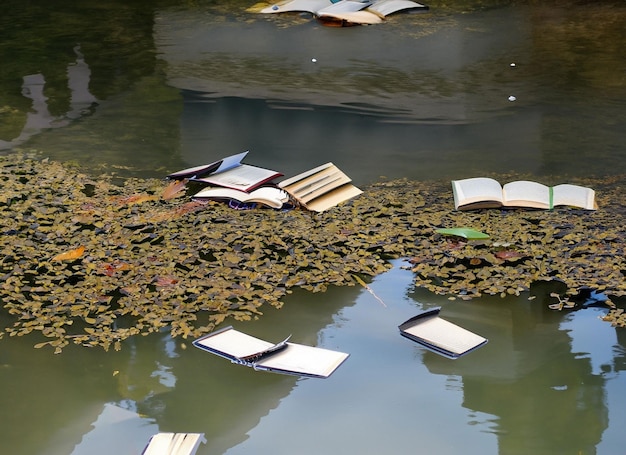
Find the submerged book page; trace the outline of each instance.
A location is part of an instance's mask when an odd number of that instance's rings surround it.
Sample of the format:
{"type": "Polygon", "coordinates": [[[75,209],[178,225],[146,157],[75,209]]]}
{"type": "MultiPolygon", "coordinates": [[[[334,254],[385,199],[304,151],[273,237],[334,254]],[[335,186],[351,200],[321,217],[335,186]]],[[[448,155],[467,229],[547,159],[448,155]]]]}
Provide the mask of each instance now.
{"type": "Polygon", "coordinates": [[[423,340],[428,343],[448,351],[459,355],[477,346],[487,340],[485,338],[437,316],[432,316],[418,321],[414,326],[404,329],[405,332],[423,340]]]}
{"type": "Polygon", "coordinates": [[[339,352],[326,349],[292,343],[288,343],[287,348],[273,354],[257,363],[255,367],[260,367],[264,369],[277,370],[327,377],[348,357],[347,353],[339,352]]]}

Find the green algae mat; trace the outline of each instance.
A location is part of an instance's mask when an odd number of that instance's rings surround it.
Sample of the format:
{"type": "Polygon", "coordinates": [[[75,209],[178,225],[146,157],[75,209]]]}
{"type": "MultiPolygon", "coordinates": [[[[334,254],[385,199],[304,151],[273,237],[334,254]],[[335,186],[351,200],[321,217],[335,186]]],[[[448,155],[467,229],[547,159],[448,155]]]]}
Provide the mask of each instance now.
{"type": "MultiPolygon", "coordinates": [[[[357,285],[390,268],[389,259],[406,258],[405,266],[414,272],[415,286],[452,298],[473,299],[485,294],[507,296],[528,292],[533,282],[551,280],[562,282],[568,290],[558,298],[561,303],[585,290],[603,293],[611,310],[606,319],[619,327],[626,323],[620,303],[626,292],[624,247],[626,234],[626,208],[621,187],[623,176],[600,180],[586,179],[575,182],[595,189],[600,210],[590,211],[564,208],[549,211],[507,210],[454,211],[450,182],[417,182],[401,180],[372,184],[361,196],[321,214],[301,210],[279,211],[270,209],[232,210],[226,204],[191,202],[194,190],[183,185],[171,186],[164,180],[126,179],[122,184],[106,176],[89,176],[74,167],[23,154],[0,157],[0,239],[0,292],[1,302],[0,337],[33,334],[35,347],[50,347],[57,353],[70,343],[120,349],[122,340],[132,336],[167,330],[175,337],[194,338],[210,331],[227,319],[246,320],[260,316],[265,306],[281,307],[283,297],[297,287],[320,293],[331,285],[357,285]]],[[[497,176],[507,181],[520,176],[497,176]]]]}

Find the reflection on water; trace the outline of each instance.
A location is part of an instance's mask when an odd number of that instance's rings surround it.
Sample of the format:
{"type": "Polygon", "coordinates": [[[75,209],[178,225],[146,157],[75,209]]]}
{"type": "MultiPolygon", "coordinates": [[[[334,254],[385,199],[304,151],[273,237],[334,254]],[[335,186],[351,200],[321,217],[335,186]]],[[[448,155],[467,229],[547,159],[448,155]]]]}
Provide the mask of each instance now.
{"type": "MultiPolygon", "coordinates": [[[[168,6],[168,1],[131,7],[114,1],[55,11],[50,22],[43,4],[33,14],[37,26],[30,32],[46,38],[49,52],[43,53],[19,26],[19,21],[3,18],[7,40],[0,45],[6,70],[0,77],[0,140],[7,144],[15,142],[42,149],[53,158],[78,161],[96,170],[126,169],[125,174],[160,177],[174,170],[250,149],[255,163],[293,175],[331,157],[361,185],[381,177],[444,178],[500,172],[579,176],[626,172],[623,150],[626,94],[623,79],[623,6],[616,2],[598,2],[575,7],[515,4],[501,1],[432,3],[430,13],[400,15],[376,27],[329,28],[293,15],[272,18],[244,12],[249,2],[240,0],[226,4],[210,1],[184,6],[168,6]],[[23,94],[24,79],[36,75],[40,80],[32,88],[38,92],[36,102],[23,94]],[[102,11],[112,19],[93,27],[80,18],[102,11]],[[52,128],[60,121],[74,120],[66,128],[52,128]],[[26,117],[41,120],[30,126],[26,117]]],[[[16,4],[14,14],[28,14],[16,4]]]]}
{"type": "MultiPolygon", "coordinates": [[[[615,330],[604,326],[595,309],[587,309],[567,315],[547,309],[549,290],[532,289],[538,299],[531,301],[522,299],[512,302],[483,301],[472,307],[457,305],[450,308],[449,314],[474,319],[476,331],[489,334],[491,348],[476,352],[471,366],[461,371],[465,407],[497,416],[494,432],[498,435],[499,453],[513,454],[536,453],[595,453],[595,448],[609,424],[605,385],[610,376],[593,370],[592,358],[597,362],[607,358],[595,349],[577,352],[572,349],[581,347],[586,331],[593,330],[603,350],[610,349],[615,345],[615,330]]],[[[436,358],[425,358],[425,363],[432,373],[447,375],[460,373],[455,365],[447,364],[436,358]]]]}
{"type": "MultiPolygon", "coordinates": [[[[51,158],[78,161],[97,170],[130,168],[125,175],[162,176],[172,171],[250,149],[250,162],[292,174],[332,159],[362,185],[384,176],[423,179],[515,170],[539,176],[625,173],[624,6],[619,2],[560,2],[557,6],[532,2],[430,2],[430,13],[396,17],[379,26],[332,30],[294,16],[266,18],[243,13],[248,1],[153,2],[87,1],[77,6],[9,0],[1,19],[0,142],[41,149],[51,158]]],[[[298,292],[286,299],[283,310],[268,309],[261,320],[238,324],[238,328],[267,340],[280,340],[292,332],[294,341],[350,352],[350,358],[327,380],[301,379],[252,371],[190,347],[189,340],[173,340],[160,335],[129,340],[120,353],[71,347],[59,357],[32,347],[36,339],[3,339],[0,357],[0,406],[12,414],[0,429],[3,451],[17,455],[36,454],[137,453],[153,431],[204,432],[209,440],[197,453],[435,453],[439,454],[618,453],[623,451],[622,423],[626,420],[626,334],[596,319],[605,310],[591,307],[570,314],[547,310],[547,289],[534,288],[535,299],[483,299],[470,303],[452,302],[411,288],[411,273],[397,268],[373,281],[372,288],[388,304],[385,308],[361,288],[332,289],[322,295],[298,292]],[[396,326],[423,308],[441,304],[443,316],[490,339],[485,347],[457,361],[446,360],[400,337],[396,326]]]]}
{"type": "Polygon", "coordinates": [[[159,335],[129,340],[120,353],[74,348],[57,357],[32,348],[32,341],[23,338],[3,340],[0,406],[14,410],[11,423],[0,428],[4,446],[15,454],[102,454],[93,448],[98,440],[115,439],[115,447],[142,447],[151,431],[204,432],[208,441],[197,453],[382,453],[412,453],[417,440],[423,452],[440,454],[615,453],[622,444],[621,424],[626,403],[624,396],[626,340],[616,337],[616,330],[596,317],[607,309],[589,308],[570,313],[548,310],[549,288],[532,290],[535,299],[484,299],[474,302],[452,302],[412,288],[412,275],[397,262],[395,268],[375,279],[369,287],[385,303],[385,307],[363,288],[331,288],[321,296],[300,291],[286,298],[283,310],[271,309],[258,321],[235,324],[238,328],[267,340],[279,340],[291,333],[295,341],[351,353],[346,362],[328,379],[303,379],[251,370],[194,348],[187,342],[159,335]],[[489,339],[489,344],[454,362],[425,350],[401,336],[396,326],[422,309],[440,305],[444,317],[489,339]],[[117,426],[122,420],[127,427],[122,433],[117,426]]]}
{"type": "Polygon", "coordinates": [[[489,453],[512,454],[545,453],[596,453],[595,446],[618,447],[620,437],[607,430],[619,422],[609,420],[609,408],[619,412],[625,401],[621,392],[608,394],[607,383],[624,383],[623,369],[606,352],[616,348],[624,350],[615,337],[615,331],[597,318],[602,310],[590,308],[566,315],[547,309],[549,289],[534,288],[535,300],[521,298],[507,302],[497,299],[468,303],[439,302],[446,318],[489,338],[487,345],[465,357],[452,361],[412,344],[398,335],[396,325],[426,306],[415,299],[433,300],[424,292],[402,296],[410,287],[410,274],[397,269],[374,281],[370,286],[389,306],[382,309],[367,292],[361,293],[354,306],[339,311],[340,327],[330,327],[321,332],[332,335],[337,347],[351,353],[350,361],[335,373],[331,385],[303,381],[248,434],[249,439],[226,453],[319,453],[321,440],[334,453],[409,453],[415,451],[417,440],[423,453],[489,453]],[[600,347],[583,347],[591,329],[600,347]],[[604,365],[594,372],[594,365],[604,365]]]}
{"type": "Polygon", "coordinates": [[[105,455],[113,453],[122,454],[140,454],[150,437],[159,432],[158,426],[153,423],[153,419],[147,419],[134,412],[111,403],[106,403],[101,413],[93,424],[93,430],[85,434],[80,443],[75,446],[70,455],[105,455]]]}
{"type": "Polygon", "coordinates": [[[69,110],[60,116],[52,116],[47,103],[48,99],[44,94],[46,87],[45,75],[41,73],[23,76],[22,93],[24,97],[32,100],[31,108],[27,115],[22,129],[18,136],[9,141],[0,140],[0,149],[9,148],[23,143],[32,137],[48,129],[55,128],[60,128],[68,125],[70,121],[87,114],[97,101],[95,97],[89,92],[90,72],[89,66],[84,62],[84,57],[80,51],[80,45],[73,48],[76,55],[76,61],[68,65],[67,70],[68,87],[70,91],[70,103],[69,110]]]}

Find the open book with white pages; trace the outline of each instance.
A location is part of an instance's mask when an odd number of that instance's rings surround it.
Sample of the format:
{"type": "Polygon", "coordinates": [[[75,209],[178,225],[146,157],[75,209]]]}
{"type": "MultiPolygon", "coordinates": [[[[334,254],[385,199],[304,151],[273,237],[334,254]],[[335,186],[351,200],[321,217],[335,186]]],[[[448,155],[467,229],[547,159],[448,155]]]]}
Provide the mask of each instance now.
{"type": "Polygon", "coordinates": [[[327,378],[345,361],[349,354],[332,350],[288,342],[291,336],[278,343],[268,342],[236,330],[229,326],[192,341],[194,346],[230,360],[235,363],[263,371],[308,377],[327,378]]]}
{"type": "Polygon", "coordinates": [[[487,343],[487,339],[455,324],[439,317],[440,308],[435,308],[423,312],[407,320],[399,326],[400,334],[420,344],[430,350],[451,359],[456,359],[482,346],[487,343]]]}
{"type": "Polygon", "coordinates": [[[170,179],[186,179],[215,186],[229,188],[246,192],[250,192],[262,186],[283,175],[281,172],[241,163],[248,153],[248,151],[223,158],[210,164],[192,167],[172,173],[167,176],[170,179]]]}

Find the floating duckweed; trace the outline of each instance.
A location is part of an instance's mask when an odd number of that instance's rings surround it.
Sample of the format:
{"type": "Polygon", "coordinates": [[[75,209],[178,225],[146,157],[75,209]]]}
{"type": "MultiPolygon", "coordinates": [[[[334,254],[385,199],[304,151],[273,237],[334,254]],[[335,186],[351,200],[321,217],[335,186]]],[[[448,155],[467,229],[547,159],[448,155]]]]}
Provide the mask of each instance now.
{"type": "MultiPolygon", "coordinates": [[[[260,209],[245,211],[230,210],[225,204],[190,202],[187,196],[162,181],[130,179],[117,186],[108,176],[96,180],[58,163],[37,160],[35,156],[0,156],[0,181],[4,189],[0,197],[0,294],[5,315],[0,335],[19,336],[35,332],[49,339],[35,344],[59,352],[69,343],[118,349],[125,338],[169,329],[173,337],[196,338],[228,319],[247,320],[259,317],[267,304],[280,308],[283,297],[296,287],[322,293],[329,286],[355,285],[355,277],[375,276],[390,268],[389,258],[406,258],[405,267],[414,271],[415,285],[452,299],[467,300],[485,295],[516,296],[528,291],[533,281],[558,280],[566,285],[569,296],[583,289],[593,289],[612,297],[626,296],[625,208],[615,202],[621,198],[616,180],[579,182],[596,188],[600,210],[592,212],[572,209],[545,211],[488,210],[473,212],[454,212],[449,182],[390,181],[371,185],[361,196],[321,214],[297,210],[286,212],[260,209]],[[489,235],[489,239],[470,240],[436,234],[437,229],[468,227],[489,235]]],[[[624,321],[619,313],[612,322],[624,321]]]]}

